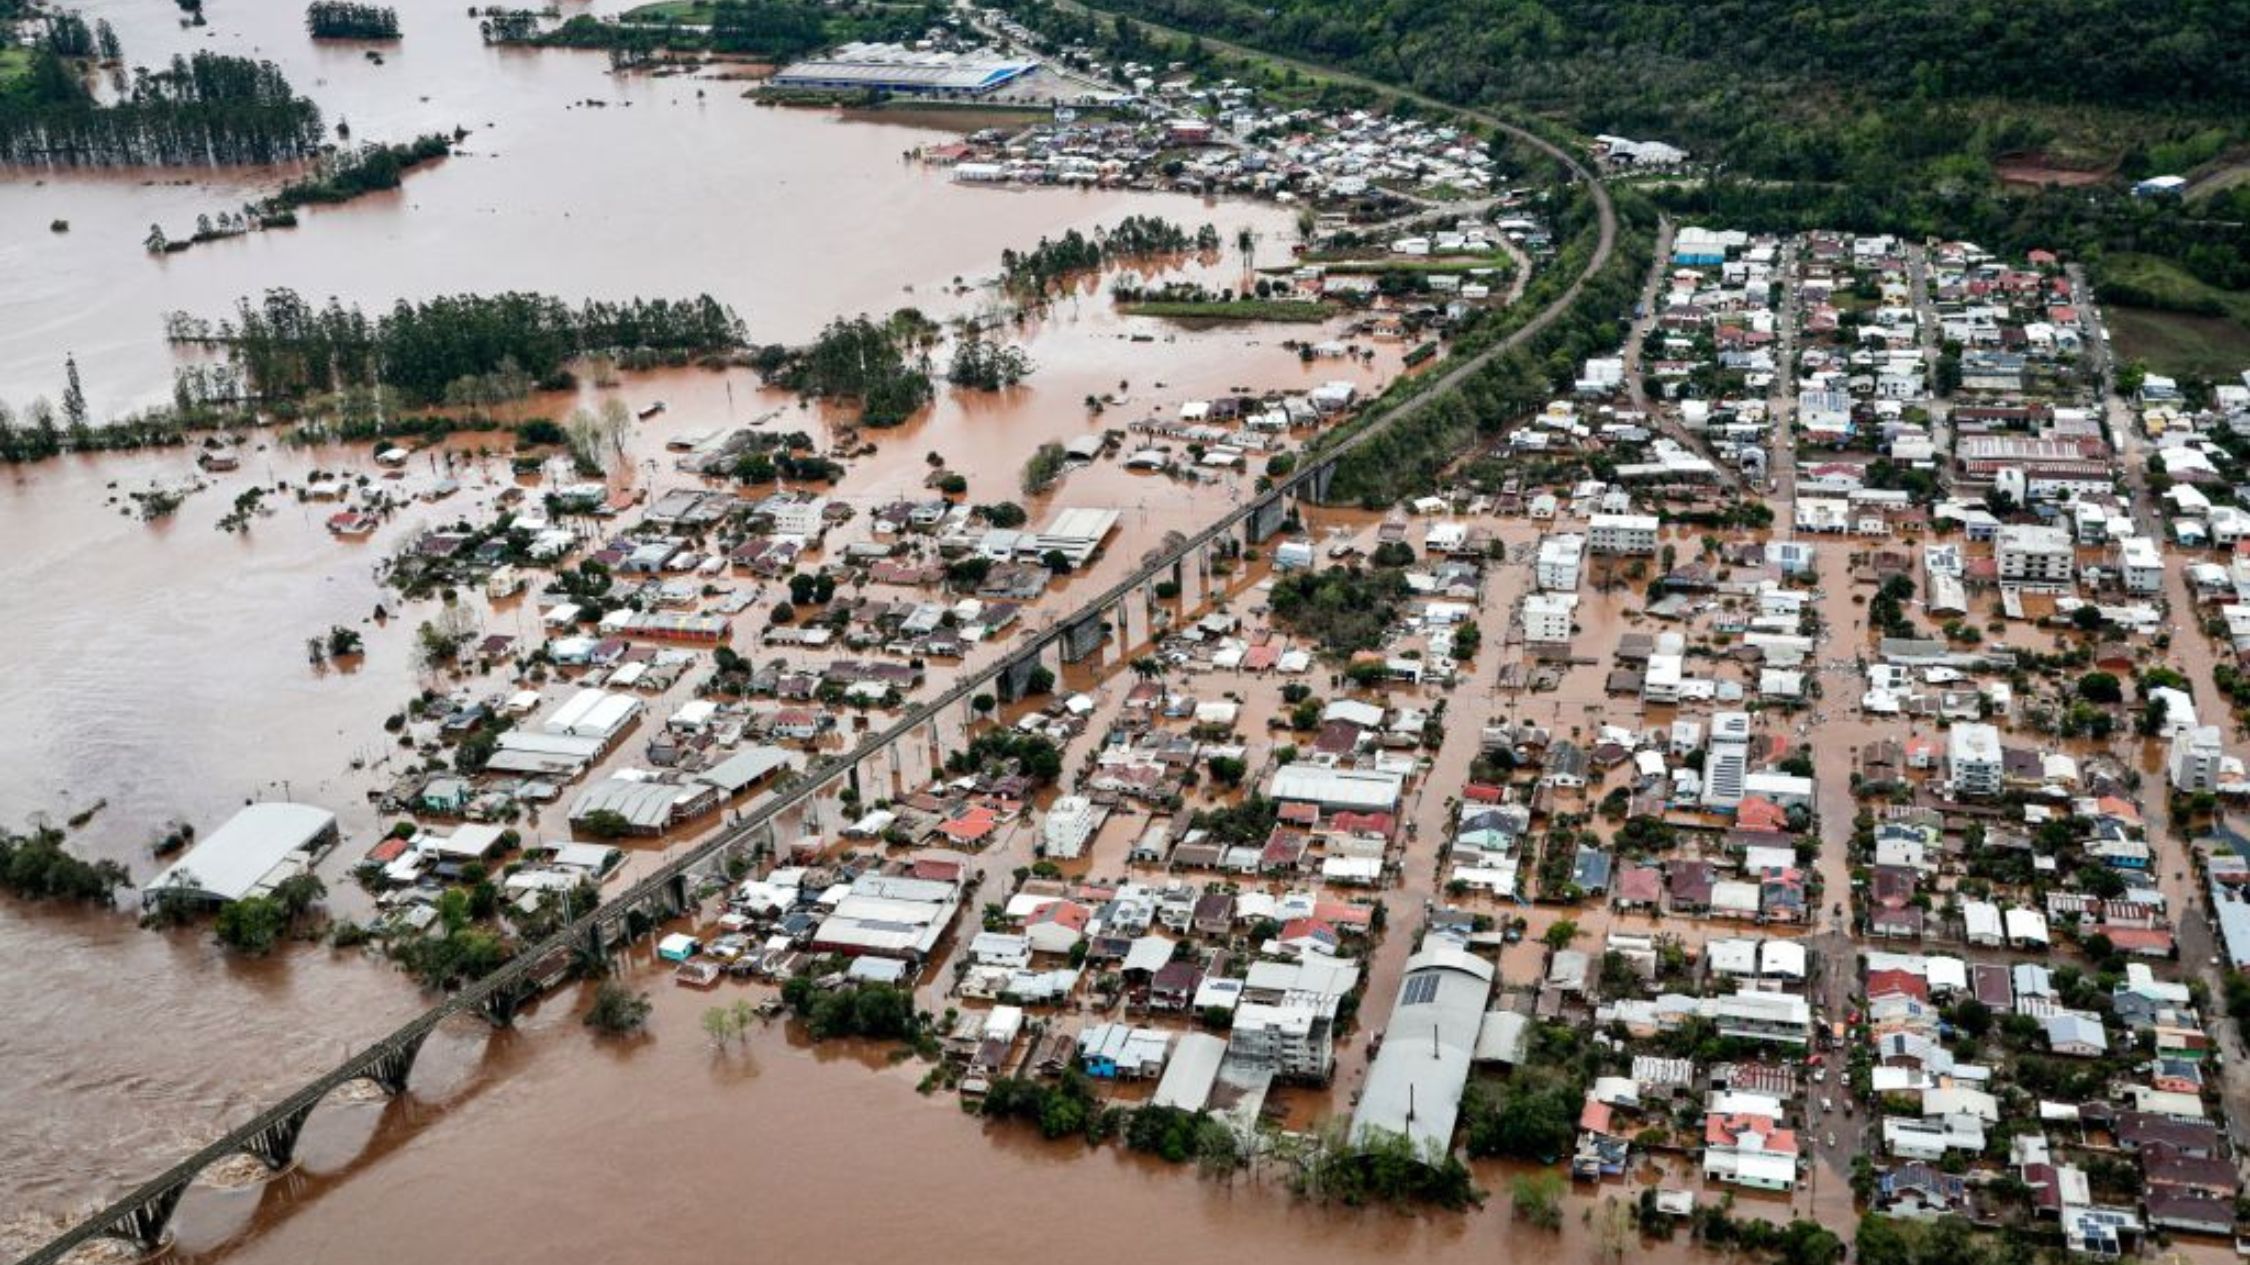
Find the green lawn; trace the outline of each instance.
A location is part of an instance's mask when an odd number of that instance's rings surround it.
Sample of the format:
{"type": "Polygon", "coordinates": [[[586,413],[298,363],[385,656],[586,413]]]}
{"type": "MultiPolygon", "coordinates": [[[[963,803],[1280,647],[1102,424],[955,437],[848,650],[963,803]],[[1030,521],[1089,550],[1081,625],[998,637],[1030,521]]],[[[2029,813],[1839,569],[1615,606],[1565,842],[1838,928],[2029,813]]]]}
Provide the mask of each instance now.
{"type": "Polygon", "coordinates": [[[13,46],[0,46],[0,89],[5,89],[12,81],[27,73],[31,62],[31,51],[25,48],[13,46]]]}
{"type": "Polygon", "coordinates": [[[621,20],[650,22],[675,21],[687,23],[706,23],[710,20],[712,7],[708,0],[655,0],[655,2],[638,5],[622,14],[621,20]]]}
{"type": "Polygon", "coordinates": [[[2143,255],[2117,253],[2102,260],[2099,276],[2111,298],[2104,306],[2112,336],[2125,359],[2145,361],[2154,371],[2171,376],[2233,379],[2250,366],[2250,292],[2224,290],[2205,283],[2172,260],[2143,255]]]}
{"type": "Polygon", "coordinates": [[[1119,310],[1127,315],[1186,320],[1293,322],[1309,323],[1323,321],[1333,314],[1333,309],[1325,303],[1307,300],[1237,300],[1204,301],[1152,301],[1119,304],[1119,310]]]}
{"type": "Polygon", "coordinates": [[[2173,260],[2147,255],[2121,253],[2106,256],[2098,266],[2097,279],[2104,285],[2145,294],[2147,301],[2135,305],[2199,313],[2208,306],[2212,315],[2223,313],[2250,324],[2250,292],[2224,290],[2207,284],[2173,260]]]}
{"type": "Polygon", "coordinates": [[[2113,341],[2125,359],[2145,362],[2153,371],[2170,376],[2232,381],[2250,367],[2250,326],[2226,317],[2201,316],[2111,305],[2105,311],[2113,341]]]}

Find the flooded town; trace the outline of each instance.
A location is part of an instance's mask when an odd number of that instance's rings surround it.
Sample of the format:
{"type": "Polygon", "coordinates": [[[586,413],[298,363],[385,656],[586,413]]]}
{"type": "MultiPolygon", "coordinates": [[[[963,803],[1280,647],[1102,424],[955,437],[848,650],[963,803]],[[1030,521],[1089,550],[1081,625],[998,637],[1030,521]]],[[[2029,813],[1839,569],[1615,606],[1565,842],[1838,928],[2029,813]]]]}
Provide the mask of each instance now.
{"type": "Polygon", "coordinates": [[[0,1256],[28,1261],[585,1260],[766,1253],[905,1262],[955,1239],[998,1262],[1047,1258],[1064,1232],[1176,1256],[1778,1262],[2222,1261],[2250,1248],[2237,1127],[2250,1131],[2250,728],[2250,361],[2181,373],[2063,245],[1734,220],[1665,200],[1705,157],[1671,139],[1578,135],[1076,7],[582,1],[536,10],[176,0],[0,1],[0,531],[10,603],[0,856],[0,1256]]]}

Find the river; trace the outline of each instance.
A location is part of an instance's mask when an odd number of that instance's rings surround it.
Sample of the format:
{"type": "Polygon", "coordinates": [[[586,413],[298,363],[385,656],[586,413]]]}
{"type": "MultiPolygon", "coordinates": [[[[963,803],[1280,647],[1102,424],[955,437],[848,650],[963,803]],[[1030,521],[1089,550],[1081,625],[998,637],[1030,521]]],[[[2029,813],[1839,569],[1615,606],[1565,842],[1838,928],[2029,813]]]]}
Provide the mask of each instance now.
{"type": "MultiPolygon", "coordinates": [[[[88,0],[84,16],[111,20],[135,65],[202,47],[271,57],[358,140],[397,140],[456,124],[471,132],[462,155],[409,175],[402,191],[303,213],[303,224],[154,257],[139,247],[152,222],[172,232],[275,188],[285,172],[49,174],[0,180],[0,400],[60,397],[64,356],[75,355],[97,420],[166,400],[174,358],[160,336],[166,311],[223,316],[237,299],[277,285],[378,309],[402,298],[522,287],[575,298],[712,293],[738,310],[758,340],[804,340],[834,316],[914,305],[940,317],[977,311],[988,293],[953,283],[993,276],[1003,249],[1141,214],[1257,231],[1271,254],[1294,234],[1285,208],[1121,191],[966,189],[903,155],[946,134],[925,115],[899,121],[751,106],[737,82],[708,77],[614,77],[599,54],[488,49],[453,0],[403,0],[404,39],[375,64],[355,46],[314,47],[296,6],[210,3],[208,27],[185,28],[171,0],[88,0]]],[[[419,686],[407,657],[421,607],[378,625],[375,563],[428,526],[482,514],[513,480],[500,461],[416,462],[399,487],[421,492],[449,472],[464,488],[452,501],[414,503],[366,541],[340,542],[323,528],[328,508],[283,496],[241,536],[212,529],[242,489],[301,483],[313,469],[373,472],[362,449],[287,447],[262,434],[171,519],[147,525],[123,512],[128,492],[196,477],[186,451],[103,455],[0,470],[0,584],[12,591],[0,821],[102,808],[71,844],[151,874],[150,842],[170,819],[210,829],[248,799],[293,797],[341,814],[347,841],[323,872],[347,905],[340,875],[379,824],[365,792],[388,780],[382,720],[419,686]],[[308,664],[303,643],[334,623],[360,629],[369,653],[350,671],[308,664]]],[[[382,965],[303,946],[262,961],[228,960],[197,933],[142,933],[127,918],[0,905],[0,1137],[0,1222],[23,1224],[86,1207],[198,1143],[422,1004],[413,987],[382,965]]],[[[1037,443],[1119,426],[1227,388],[1302,387],[1342,377],[1373,389],[1399,369],[1395,344],[1364,360],[1300,362],[1276,329],[1191,331],[1114,314],[1103,296],[1066,299],[1019,333],[1038,369],[1028,385],[998,397],[951,393],[857,464],[837,495],[862,510],[920,489],[933,450],[970,478],[972,501],[1014,498],[1021,461],[1037,443]],[[1108,391],[1127,400],[1097,419],[1081,401],[1108,391]]],[[[1127,512],[1105,560],[1069,585],[1084,594],[1121,575],[1167,532],[1208,522],[1247,487],[1134,476],[1112,461],[1076,472],[1031,508],[1106,504],[1127,512]]],[[[620,390],[635,404],[667,400],[612,477],[673,486],[664,439],[795,407],[742,372],[628,375],[620,390]]],[[[671,1094],[665,1072],[562,1057],[531,1061],[535,1077],[607,1074],[618,1085],[547,1101],[548,1124],[569,1126],[571,1098],[671,1094]]],[[[537,633],[529,603],[494,611],[468,598],[488,631],[537,633]]],[[[806,1060],[829,1102],[883,1091],[806,1060]]],[[[868,1120],[839,1124],[828,1141],[835,1164],[854,1164],[868,1120]]],[[[1242,264],[1232,256],[1181,265],[1190,277],[1231,284],[1242,264]]],[[[522,415],[560,416],[575,400],[529,401],[522,415]]],[[[783,423],[826,435],[825,419],[810,410],[783,423]]],[[[975,1146],[973,1131],[945,1122],[946,1145],[975,1146]]],[[[757,1112],[802,1109],[787,1092],[757,1112]]],[[[776,1208],[812,1208],[778,1188],[776,1208]]]]}

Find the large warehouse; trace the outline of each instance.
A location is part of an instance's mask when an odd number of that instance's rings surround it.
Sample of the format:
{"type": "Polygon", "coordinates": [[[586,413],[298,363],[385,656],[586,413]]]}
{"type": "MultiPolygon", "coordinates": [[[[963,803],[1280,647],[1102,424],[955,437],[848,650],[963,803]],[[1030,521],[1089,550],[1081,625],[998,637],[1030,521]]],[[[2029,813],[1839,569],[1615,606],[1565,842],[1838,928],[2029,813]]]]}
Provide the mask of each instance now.
{"type": "Polygon", "coordinates": [[[1495,972],[1492,965],[1461,948],[1434,939],[1408,961],[1399,994],[1352,1119],[1351,1140],[1362,1148],[1378,1137],[1404,1135],[1418,1156],[1443,1155],[1449,1148],[1495,972]]]}
{"type": "Polygon", "coordinates": [[[855,43],[840,46],[825,56],[794,63],[775,74],[771,82],[776,87],[836,91],[874,91],[905,95],[964,98],[984,97],[1035,70],[1037,62],[1006,59],[981,52],[958,53],[916,50],[893,44],[855,43]]]}
{"type": "Polygon", "coordinates": [[[267,893],[287,878],[307,871],[339,838],[336,815],[319,807],[283,802],[268,802],[246,806],[143,888],[144,905],[168,891],[183,892],[214,903],[225,903],[267,893]]]}

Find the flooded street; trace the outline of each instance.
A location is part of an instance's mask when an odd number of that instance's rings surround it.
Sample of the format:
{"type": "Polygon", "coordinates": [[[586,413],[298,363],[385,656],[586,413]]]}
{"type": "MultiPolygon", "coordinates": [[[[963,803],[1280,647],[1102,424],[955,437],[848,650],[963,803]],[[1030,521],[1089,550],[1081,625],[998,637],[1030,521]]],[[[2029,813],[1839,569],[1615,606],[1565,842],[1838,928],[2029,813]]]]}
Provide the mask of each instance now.
{"type": "MultiPolygon", "coordinates": [[[[1295,232],[1285,207],[1116,191],[970,189],[904,155],[945,135],[925,114],[903,122],[753,106],[717,77],[613,77],[600,54],[487,49],[462,6],[419,0],[399,5],[407,38],[377,66],[353,48],[315,47],[288,6],[213,7],[208,28],[183,29],[169,0],[93,0],[83,14],[114,23],[135,65],[204,47],[271,57],[357,139],[391,141],[461,125],[465,154],[408,175],[402,190],[303,213],[303,224],[152,258],[139,245],[153,222],[183,236],[196,219],[271,192],[286,173],[58,174],[0,182],[0,398],[17,407],[61,393],[63,357],[75,354],[96,419],[167,400],[174,357],[161,336],[165,312],[225,316],[238,298],[281,286],[378,310],[398,299],[522,288],[578,298],[712,294],[739,312],[757,341],[804,341],[835,316],[914,305],[937,319],[985,310],[991,291],[952,284],[992,277],[1002,251],[1137,214],[1256,231],[1275,257],[1295,232]]],[[[342,541],[324,529],[332,505],[280,495],[242,536],[212,529],[241,490],[303,483],[313,470],[372,473],[365,448],[292,448],[264,432],[171,519],[148,525],[123,512],[129,492],[196,478],[187,450],[77,458],[0,470],[0,583],[30,598],[11,609],[0,821],[100,809],[71,847],[152,874],[151,841],[175,819],[207,830],[253,798],[297,798],[337,811],[346,841],[322,868],[340,913],[366,903],[344,876],[380,824],[367,792],[389,781],[401,753],[381,725],[421,685],[409,663],[415,628],[435,603],[402,606],[375,578],[376,564],[432,526],[483,517],[513,480],[503,459],[470,455],[507,437],[456,436],[451,470],[420,456],[396,489],[412,495],[449,476],[463,485],[451,501],[414,501],[366,539],[342,541]],[[334,624],[361,632],[367,656],[349,670],[308,664],[304,642],[334,624]]],[[[82,1208],[173,1158],[424,1004],[414,986],[383,963],[300,947],[263,961],[227,960],[202,931],[159,936],[116,917],[0,905],[0,998],[21,1021],[0,1026],[0,1255],[24,1245],[7,1228],[82,1208]]],[[[1116,315],[1100,291],[1062,300],[1019,332],[1037,372],[1004,396],[940,391],[935,407],[905,427],[865,436],[880,445],[832,494],[861,512],[921,490],[935,451],[968,476],[971,502],[1019,498],[1018,473],[1034,446],[1170,414],[1196,394],[1383,381],[1398,370],[1397,344],[1368,359],[1299,362],[1282,327],[1193,330],[1116,315]],[[1093,417],[1083,399],[1107,392],[1125,401],[1093,417]]],[[[1050,597],[1066,604],[1122,576],[1169,532],[1201,525],[1246,492],[1251,474],[1204,485],[1128,473],[1113,459],[1071,473],[1029,510],[1101,505],[1125,511],[1105,557],[1050,597]]],[[[636,408],[660,398],[669,409],[640,429],[612,481],[678,487],[665,440],[779,413],[773,425],[831,437],[823,418],[745,372],[628,374],[618,389],[636,408]]],[[[547,1077],[603,1076],[635,1086],[604,1107],[673,1091],[664,1078],[562,1055],[533,1061],[547,1077]]],[[[537,605],[463,597],[485,630],[537,641],[537,605]]],[[[540,1127],[575,1128],[583,1083],[539,1103],[540,1127]]],[[[850,1101],[867,1081],[806,1061],[830,1103],[850,1101]]],[[[1233,252],[1183,269],[1216,285],[1240,278],[1233,252]]],[[[864,1124],[830,1132],[837,1166],[858,1162],[864,1124]]],[[[934,1107],[921,1115],[963,1152],[983,1145],[934,1107]]],[[[515,416],[561,416],[577,401],[549,396],[518,405],[515,416]]],[[[775,1191],[775,1208],[812,1210],[793,1191],[775,1191]]],[[[755,1111],[803,1109],[787,1094],[755,1111]]],[[[526,1086],[477,1099],[516,1103],[526,1086]]]]}

